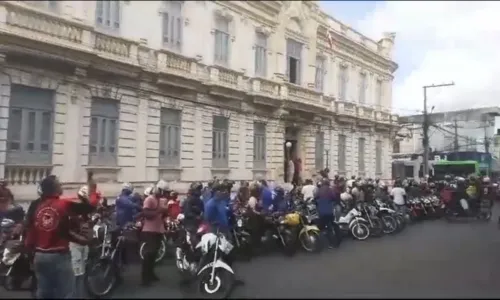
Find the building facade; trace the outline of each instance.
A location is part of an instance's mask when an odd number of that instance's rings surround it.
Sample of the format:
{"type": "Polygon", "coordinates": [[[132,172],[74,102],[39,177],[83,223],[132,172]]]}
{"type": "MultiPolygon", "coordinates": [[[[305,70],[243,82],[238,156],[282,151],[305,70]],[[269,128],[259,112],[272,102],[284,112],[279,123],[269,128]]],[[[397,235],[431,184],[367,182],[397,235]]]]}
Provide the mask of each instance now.
{"type": "Polygon", "coordinates": [[[142,1],[1,1],[0,6],[1,72],[0,171],[11,184],[18,198],[35,197],[35,183],[48,173],[57,174],[68,189],[75,188],[85,181],[87,172],[92,171],[104,193],[114,194],[123,181],[145,185],[164,177],[181,190],[191,181],[206,181],[215,176],[241,180],[263,177],[277,181],[283,180],[285,159],[292,156],[301,158],[303,175],[307,178],[326,166],[336,173],[390,178],[392,143],[398,117],[391,114],[391,94],[393,73],[398,66],[390,59],[395,34],[387,34],[378,42],[372,41],[321,11],[316,1],[142,1]],[[332,29],[330,48],[327,29],[332,29]]]}
{"type": "MultiPolygon", "coordinates": [[[[429,130],[429,142],[430,148],[434,151],[472,151],[496,153],[496,144],[494,138],[497,129],[500,125],[497,117],[500,116],[500,108],[496,107],[483,108],[455,111],[436,113],[429,114],[429,120],[432,125],[429,130]]],[[[401,138],[396,143],[393,153],[423,153],[423,133],[422,129],[423,115],[408,116],[400,117],[400,122],[402,126],[400,133],[401,138]]]]}

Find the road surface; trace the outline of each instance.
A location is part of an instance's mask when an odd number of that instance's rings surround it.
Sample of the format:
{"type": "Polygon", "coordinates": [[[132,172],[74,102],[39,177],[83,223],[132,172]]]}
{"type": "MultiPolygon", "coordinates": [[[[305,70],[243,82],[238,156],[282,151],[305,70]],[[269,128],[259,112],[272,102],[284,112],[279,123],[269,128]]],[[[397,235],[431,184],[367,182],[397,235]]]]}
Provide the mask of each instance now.
{"type": "MultiPolygon", "coordinates": [[[[235,289],[232,296],[240,298],[329,298],[333,297],[346,298],[401,298],[406,297],[421,298],[481,298],[498,298],[500,294],[500,230],[497,225],[498,210],[490,223],[450,224],[443,220],[427,221],[409,226],[402,234],[359,242],[348,240],[338,249],[328,250],[318,255],[299,254],[291,258],[276,254],[272,256],[256,258],[249,263],[237,263],[235,269],[240,278],[245,281],[245,285],[235,289]]],[[[150,288],[139,287],[139,265],[130,266],[125,278],[126,283],[115,292],[114,298],[191,298],[195,295],[179,288],[179,279],[172,263],[167,261],[157,269],[162,280],[150,288]]],[[[26,294],[21,292],[13,293],[0,291],[0,298],[19,298],[26,294]]]]}

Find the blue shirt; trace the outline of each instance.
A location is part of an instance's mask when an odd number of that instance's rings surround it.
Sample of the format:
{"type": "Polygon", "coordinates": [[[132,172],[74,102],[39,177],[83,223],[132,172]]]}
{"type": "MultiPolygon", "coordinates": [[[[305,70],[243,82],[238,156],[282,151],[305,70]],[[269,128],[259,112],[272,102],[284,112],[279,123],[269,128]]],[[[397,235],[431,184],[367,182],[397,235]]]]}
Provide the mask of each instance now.
{"type": "Polygon", "coordinates": [[[323,186],[318,189],[318,190],[316,198],[316,203],[317,207],[318,215],[323,216],[328,215],[332,215],[333,213],[335,198],[335,194],[331,188],[327,186],[323,186]]]}
{"type": "Polygon", "coordinates": [[[264,210],[268,210],[269,206],[271,206],[273,203],[273,198],[272,191],[267,187],[263,187],[261,193],[262,205],[264,210]]]}
{"type": "Polygon", "coordinates": [[[116,216],[117,226],[121,227],[129,223],[134,221],[134,216],[142,209],[139,205],[135,203],[133,197],[127,192],[122,192],[118,197],[116,201],[116,216]]]}
{"type": "Polygon", "coordinates": [[[210,188],[206,187],[203,191],[201,197],[202,201],[205,203],[211,199],[212,197],[212,192],[210,188]]]}
{"type": "Polygon", "coordinates": [[[217,222],[222,228],[226,228],[230,225],[228,223],[227,210],[226,202],[222,199],[217,199],[213,197],[205,203],[204,214],[204,220],[212,224],[217,222]]]}

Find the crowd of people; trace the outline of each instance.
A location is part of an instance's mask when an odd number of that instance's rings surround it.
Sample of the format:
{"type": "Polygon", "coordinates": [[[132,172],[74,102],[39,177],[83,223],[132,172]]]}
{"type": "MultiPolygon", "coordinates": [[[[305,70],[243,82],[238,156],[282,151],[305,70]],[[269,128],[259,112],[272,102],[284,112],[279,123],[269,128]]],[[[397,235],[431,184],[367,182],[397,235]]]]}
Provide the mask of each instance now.
{"type": "MultiPolygon", "coordinates": [[[[141,272],[142,285],[149,286],[160,278],[155,272],[155,260],[165,228],[165,218],[175,220],[181,212],[184,216],[183,223],[185,230],[194,233],[202,220],[223,232],[231,239],[229,217],[232,210],[244,209],[250,213],[249,223],[253,243],[258,246],[266,225],[264,215],[287,210],[293,201],[299,198],[316,204],[320,227],[328,238],[330,248],[339,247],[340,239],[334,239],[332,233],[340,230],[336,224],[344,206],[354,205],[358,201],[372,201],[376,199],[391,201],[398,210],[405,210],[407,197],[429,194],[438,194],[443,198],[449,197],[447,192],[452,186],[461,198],[463,194],[473,199],[489,198],[492,202],[496,195],[496,188],[488,178],[454,178],[448,177],[442,182],[396,180],[391,190],[380,180],[365,179],[353,177],[349,179],[339,176],[329,179],[329,170],[322,170],[320,179],[315,182],[309,178],[302,184],[289,184],[270,186],[266,180],[240,183],[236,196],[232,199],[231,195],[235,183],[229,180],[212,180],[205,186],[199,182],[192,183],[182,205],[176,192],[171,190],[167,182],[161,180],[153,186],[146,188],[142,194],[134,192],[134,186],[125,182],[115,202],[117,228],[122,228],[131,222],[142,221],[141,238],[146,244],[141,272]]],[[[39,198],[30,204],[21,230],[24,234],[25,250],[32,255],[34,269],[38,282],[37,297],[41,299],[75,297],[84,298],[83,278],[88,251],[88,245],[92,239],[90,214],[107,205],[106,199],[101,196],[90,174],[87,182],[74,197],[63,197],[61,185],[56,176],[52,175],[42,180],[39,186],[39,198]]],[[[13,195],[3,182],[0,186],[0,205],[14,200],[13,195]]],[[[0,213],[7,210],[2,206],[0,213]]]]}

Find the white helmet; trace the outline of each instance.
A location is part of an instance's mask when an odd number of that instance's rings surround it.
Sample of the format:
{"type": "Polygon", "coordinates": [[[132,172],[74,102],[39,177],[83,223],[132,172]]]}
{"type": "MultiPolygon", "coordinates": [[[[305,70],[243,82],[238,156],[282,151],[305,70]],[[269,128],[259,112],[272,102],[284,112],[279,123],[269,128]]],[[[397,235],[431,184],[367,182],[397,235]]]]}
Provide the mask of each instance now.
{"type": "Polygon", "coordinates": [[[78,193],[79,196],[84,198],[88,198],[89,190],[87,185],[82,186],[79,190],[78,193]]]}
{"type": "Polygon", "coordinates": [[[155,190],[160,190],[165,191],[169,189],[168,183],[164,180],[163,179],[159,181],[158,181],[155,187],[157,189],[155,190]]]}
{"type": "Polygon", "coordinates": [[[129,191],[133,191],[133,187],[130,183],[126,182],[125,181],[122,185],[122,191],[125,190],[129,191]]]}
{"type": "Polygon", "coordinates": [[[379,187],[381,188],[385,188],[386,184],[382,181],[379,181],[379,187]]]}
{"type": "Polygon", "coordinates": [[[491,179],[490,181],[490,177],[486,176],[483,178],[483,183],[490,183],[491,179]]]}
{"type": "Polygon", "coordinates": [[[151,196],[149,195],[153,194],[154,188],[154,186],[151,186],[147,187],[144,191],[144,195],[147,196],[151,196]]]}

